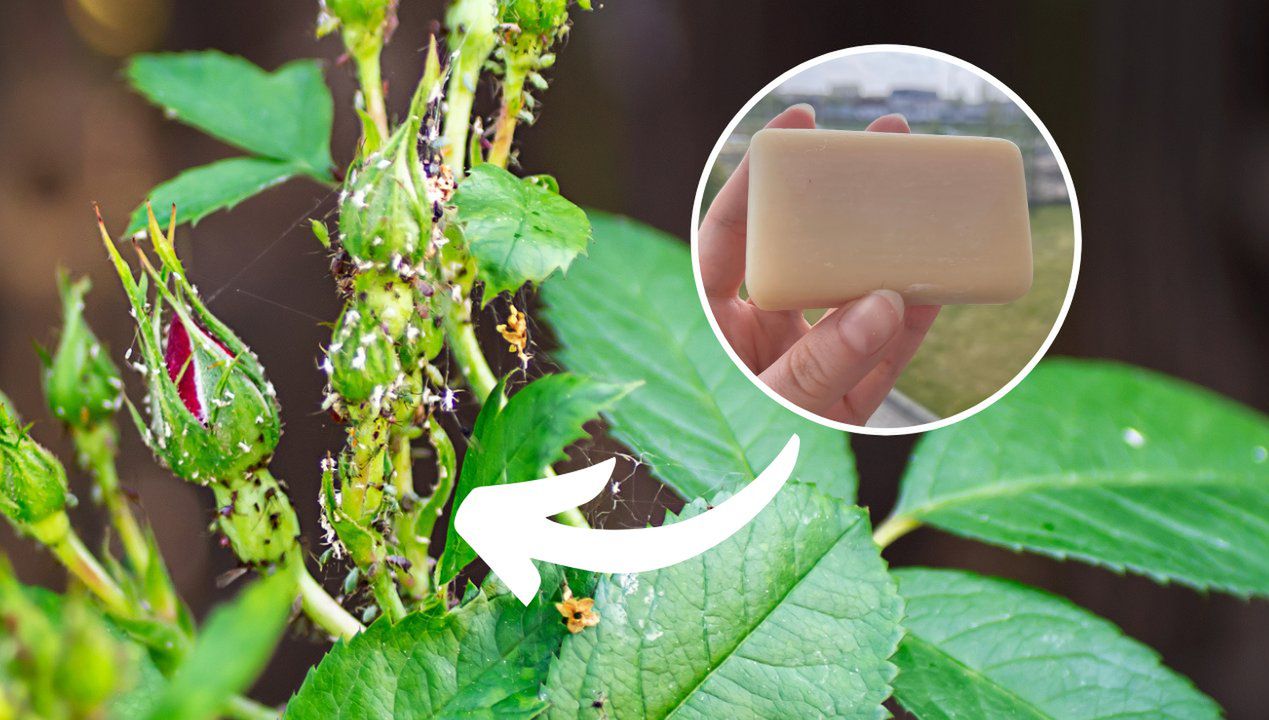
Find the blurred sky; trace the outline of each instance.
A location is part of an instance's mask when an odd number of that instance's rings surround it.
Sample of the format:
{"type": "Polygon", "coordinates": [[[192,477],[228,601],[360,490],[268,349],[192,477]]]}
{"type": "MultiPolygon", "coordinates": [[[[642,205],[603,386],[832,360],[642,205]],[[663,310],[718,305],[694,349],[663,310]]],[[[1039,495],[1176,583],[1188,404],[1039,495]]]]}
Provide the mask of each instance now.
{"type": "Polygon", "coordinates": [[[985,100],[1004,100],[1005,96],[988,83],[971,72],[943,60],[903,52],[881,51],[836,58],[803,71],[781,84],[775,92],[782,94],[801,93],[826,93],[837,85],[858,85],[861,94],[870,96],[887,95],[895,88],[936,90],[944,98],[979,102],[985,100]]]}

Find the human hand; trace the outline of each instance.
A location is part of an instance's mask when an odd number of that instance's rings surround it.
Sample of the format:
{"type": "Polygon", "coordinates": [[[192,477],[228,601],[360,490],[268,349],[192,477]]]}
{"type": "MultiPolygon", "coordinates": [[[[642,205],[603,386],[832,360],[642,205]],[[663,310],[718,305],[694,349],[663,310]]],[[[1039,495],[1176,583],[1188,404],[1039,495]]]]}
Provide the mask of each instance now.
{"type": "MultiPolygon", "coordinates": [[[[744,362],[769,388],[797,405],[828,419],[863,426],[894,386],[900,373],[912,358],[939,311],[938,305],[905,307],[901,295],[891,290],[878,290],[829,311],[812,327],[800,311],[765,311],[738,295],[744,279],[749,170],[747,154],[712,202],[699,231],[699,256],[704,287],[710,307],[727,341],[744,362]]],[[[814,110],[808,105],[795,105],[774,118],[766,127],[781,128],[815,128],[814,110]]],[[[866,130],[876,132],[911,132],[904,117],[892,113],[873,121],[866,130]]]]}

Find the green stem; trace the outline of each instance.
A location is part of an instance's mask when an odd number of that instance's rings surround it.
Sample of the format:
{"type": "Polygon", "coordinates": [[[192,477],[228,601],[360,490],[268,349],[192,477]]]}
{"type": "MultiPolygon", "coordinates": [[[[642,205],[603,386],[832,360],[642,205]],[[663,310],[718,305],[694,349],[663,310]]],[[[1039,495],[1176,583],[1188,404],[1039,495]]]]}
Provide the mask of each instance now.
{"type": "MultiPolygon", "coordinates": [[[[562,524],[580,528],[589,528],[591,527],[584,513],[577,507],[566,511],[554,516],[554,519],[562,524]]],[[[555,477],[556,473],[552,467],[548,466],[542,472],[543,478],[555,477]]]]}
{"type": "Polygon", "coordinates": [[[387,567],[381,565],[373,570],[370,577],[370,585],[376,602],[393,624],[406,617],[407,611],[398,592],[392,573],[387,567]]]}
{"type": "Polygon", "coordinates": [[[453,318],[453,313],[446,313],[444,325],[451,352],[464,378],[478,402],[482,404],[497,384],[497,380],[486,359],[476,337],[475,330],[469,314],[467,318],[461,320],[453,318]]]}
{"type": "Polygon", "coordinates": [[[411,438],[400,428],[394,427],[390,430],[389,443],[389,451],[391,455],[394,472],[393,483],[399,498],[405,498],[415,493],[413,478],[413,458],[411,448],[411,438]]]}
{"type": "Polygon", "coordinates": [[[495,135],[487,161],[492,164],[505,168],[509,160],[512,142],[520,113],[523,107],[523,88],[529,69],[527,63],[517,58],[512,58],[507,61],[503,85],[503,100],[499,116],[497,120],[495,135]]]}
{"type": "Polygon", "coordinates": [[[428,423],[429,437],[436,451],[437,465],[437,483],[431,495],[420,509],[414,533],[419,537],[430,538],[436,522],[443,511],[455,486],[456,474],[456,456],[452,441],[441,425],[433,418],[429,418],[428,423]]]}
{"type": "Polygon", "coordinates": [[[222,710],[224,716],[233,720],[278,720],[280,713],[277,709],[269,707],[242,696],[233,696],[222,710]]]}
{"type": "Polygon", "coordinates": [[[118,533],[125,554],[138,577],[145,577],[151,561],[150,546],[139,522],[128,506],[119,486],[116,464],[116,430],[110,423],[98,423],[86,428],[73,429],[73,439],[84,467],[93,477],[101,497],[102,504],[106,507],[113,526],[118,533]]]}
{"type": "Polygon", "coordinates": [[[294,561],[298,564],[297,571],[302,608],[309,618],[333,637],[348,640],[364,630],[363,626],[332,597],[325,590],[313,577],[297,556],[294,561]]]}
{"type": "Polygon", "coordinates": [[[441,149],[443,162],[448,165],[456,178],[463,177],[466,152],[475,92],[484,58],[465,51],[460,56],[447,88],[446,109],[443,125],[443,142],[441,149]]]}
{"type": "Polygon", "coordinates": [[[122,589],[106,571],[69,526],[69,520],[63,512],[41,522],[34,532],[37,538],[42,540],[67,570],[95,595],[109,613],[123,617],[132,617],[134,608],[122,589]],[[56,538],[49,541],[45,538],[56,538]],[[47,532],[55,527],[55,531],[47,532]]]}
{"type": "Polygon", "coordinates": [[[446,22],[449,28],[448,49],[457,54],[447,89],[442,151],[443,160],[450,168],[456,178],[462,178],[474,96],[482,69],[497,41],[496,31],[498,8],[493,0],[455,0],[447,13],[446,22]]]}
{"type": "Polygon", "coordinates": [[[580,528],[591,528],[585,515],[580,508],[574,508],[556,515],[554,519],[562,524],[580,528]]]}
{"type": "Polygon", "coordinates": [[[887,547],[895,541],[920,526],[920,522],[902,515],[889,517],[876,528],[873,536],[874,542],[881,548],[887,547]]]}
{"type": "MultiPolygon", "coordinates": [[[[376,137],[381,141],[388,137],[389,131],[380,62],[380,52],[382,48],[382,40],[378,42],[367,43],[366,48],[355,53],[355,61],[357,66],[359,83],[361,87],[366,113],[373,123],[374,134],[370,133],[371,128],[363,128],[363,134],[369,143],[371,137],[376,137]]],[[[366,147],[367,154],[376,150],[378,143],[373,143],[376,147],[366,147]]]]}
{"type": "Polygon", "coordinates": [[[417,534],[417,518],[423,510],[423,504],[416,494],[413,481],[413,451],[410,437],[402,430],[394,428],[390,441],[390,445],[395,471],[395,482],[402,505],[411,509],[407,512],[400,512],[393,519],[395,532],[400,552],[411,564],[409,570],[397,569],[396,575],[406,593],[413,599],[422,599],[430,590],[429,554],[430,536],[417,534]]]}

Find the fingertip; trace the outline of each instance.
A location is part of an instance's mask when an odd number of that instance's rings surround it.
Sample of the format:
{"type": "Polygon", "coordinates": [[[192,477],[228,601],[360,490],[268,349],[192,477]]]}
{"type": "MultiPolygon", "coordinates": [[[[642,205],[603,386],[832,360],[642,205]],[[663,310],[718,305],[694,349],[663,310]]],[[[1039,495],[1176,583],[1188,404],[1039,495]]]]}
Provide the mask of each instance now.
{"type": "Polygon", "coordinates": [[[772,128],[797,129],[812,129],[816,127],[816,116],[814,107],[807,103],[799,103],[788,108],[771,120],[765,127],[772,128]]]}
{"type": "Polygon", "coordinates": [[[872,294],[886,300],[893,308],[897,319],[903,318],[905,314],[905,304],[901,295],[893,290],[885,289],[874,291],[872,294]]]}
{"type": "Polygon", "coordinates": [[[937,305],[919,305],[915,306],[911,306],[907,309],[905,317],[905,323],[909,328],[916,329],[925,329],[932,325],[941,310],[941,306],[937,305]]]}
{"type": "Polygon", "coordinates": [[[910,133],[911,129],[905,117],[899,113],[892,113],[879,117],[867,126],[866,131],[875,132],[902,133],[910,133]]]}

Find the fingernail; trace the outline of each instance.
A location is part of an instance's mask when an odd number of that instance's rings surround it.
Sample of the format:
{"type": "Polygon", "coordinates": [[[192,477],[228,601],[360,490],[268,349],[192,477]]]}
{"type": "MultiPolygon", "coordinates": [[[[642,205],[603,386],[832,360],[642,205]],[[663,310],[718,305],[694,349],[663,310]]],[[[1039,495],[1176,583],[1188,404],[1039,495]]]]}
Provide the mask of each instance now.
{"type": "Polygon", "coordinates": [[[890,113],[879,118],[879,120],[883,119],[890,118],[896,119],[902,121],[905,125],[909,124],[906,118],[902,113],[890,113]]]}
{"type": "Polygon", "coordinates": [[[852,349],[864,356],[869,356],[880,350],[894,335],[901,324],[904,312],[904,305],[902,297],[892,290],[881,290],[873,292],[856,302],[844,313],[838,322],[838,326],[844,340],[852,349]]]}
{"type": "Polygon", "coordinates": [[[816,113],[814,106],[808,103],[799,103],[790,107],[790,109],[802,109],[810,115],[812,119],[815,119],[816,113]]]}

